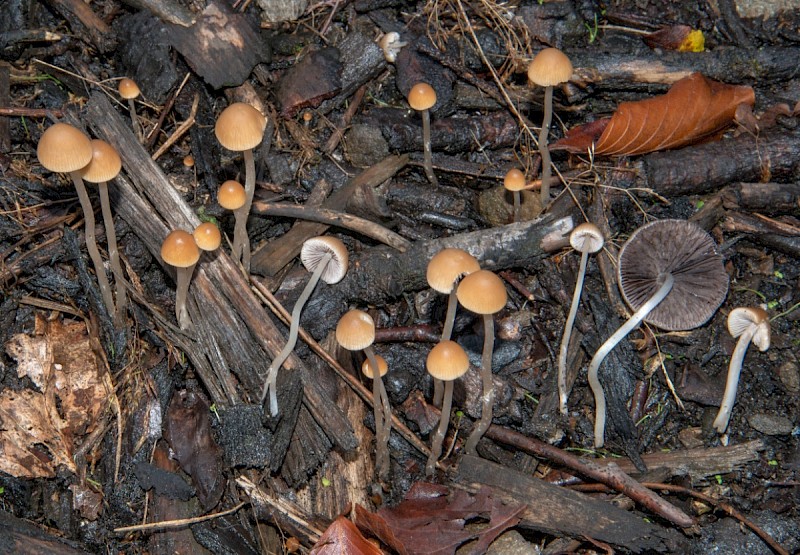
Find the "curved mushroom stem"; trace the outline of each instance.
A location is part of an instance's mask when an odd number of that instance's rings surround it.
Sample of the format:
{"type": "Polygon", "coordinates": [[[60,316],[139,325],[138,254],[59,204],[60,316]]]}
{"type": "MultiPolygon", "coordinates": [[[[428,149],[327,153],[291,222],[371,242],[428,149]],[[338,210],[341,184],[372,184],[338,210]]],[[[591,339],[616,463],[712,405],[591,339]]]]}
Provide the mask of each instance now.
{"type": "Polygon", "coordinates": [[[235,218],[234,237],[232,253],[236,259],[241,260],[246,275],[250,273],[250,262],[251,256],[249,239],[246,227],[253,200],[255,187],[255,165],[252,149],[248,149],[243,152],[245,164],[245,182],[244,186],[246,195],[246,199],[245,203],[242,207],[235,211],[235,218]]]}
{"type": "Polygon", "coordinates": [[[423,132],[424,169],[427,177],[431,184],[438,187],[438,181],[433,171],[432,160],[430,118],[430,110],[422,110],[423,132]]]}
{"type": "Polygon", "coordinates": [[[494,394],[492,368],[492,361],[494,341],[494,321],[492,315],[483,315],[484,321],[484,341],[481,365],[481,373],[483,385],[482,408],[481,417],[474,427],[465,445],[465,454],[475,454],[477,444],[491,424],[493,415],[494,394]]]}
{"type": "Polygon", "coordinates": [[[604,444],[604,434],[606,415],[606,406],[603,388],[598,379],[598,369],[606,357],[617,344],[643,321],[647,316],[671,291],[674,283],[674,277],[669,273],[664,276],[664,280],[658,290],[613,334],[606,341],[597,351],[591,361],[588,370],[588,379],[595,398],[596,410],[594,433],[594,448],[601,448],[604,444]]]}
{"type": "Polygon", "coordinates": [[[176,297],[175,304],[176,318],[179,324],[181,330],[187,330],[192,324],[188,314],[186,303],[190,281],[194,270],[195,265],[184,268],[176,268],[176,297]]]}
{"type": "Polygon", "coordinates": [[[550,200],[550,180],[552,172],[551,165],[551,159],[547,141],[552,118],[552,107],[553,87],[548,85],[545,89],[543,122],[538,139],[538,144],[542,160],[541,187],[540,191],[542,208],[546,207],[550,200]]]}
{"type": "Polygon", "coordinates": [[[388,441],[391,428],[391,410],[383,383],[378,372],[379,367],[371,344],[364,349],[371,368],[376,369],[373,378],[373,410],[376,434],[376,474],[381,479],[387,479],[389,470],[389,464],[388,441]]]}
{"type": "Polygon", "coordinates": [[[85,225],[85,237],[87,250],[93,262],[100,290],[106,309],[110,315],[114,314],[114,304],[111,289],[96,242],[94,212],[86,189],[82,179],[78,172],[71,172],[70,174],[77,192],[84,215],[85,225]]]}
{"type": "Polygon", "coordinates": [[[329,251],[323,257],[320,263],[311,275],[308,282],[294,306],[291,316],[289,335],[286,344],[280,353],[273,360],[268,370],[262,391],[260,401],[263,403],[269,391],[270,397],[270,413],[273,418],[278,412],[276,385],[278,370],[290,355],[296,345],[299,329],[300,315],[304,306],[310,297],[333,254],[329,251]]]}
{"type": "Polygon", "coordinates": [[[426,465],[425,473],[429,476],[433,474],[435,470],[436,463],[441,454],[443,441],[449,424],[449,418],[452,405],[453,386],[454,382],[449,380],[444,383],[444,396],[440,416],[440,420],[435,434],[432,439],[431,450],[426,465]]]}
{"type": "MultiPolygon", "coordinates": [[[[441,338],[442,342],[451,339],[458,302],[456,294],[456,289],[455,284],[448,296],[448,305],[441,338]]],[[[444,389],[442,380],[433,378],[434,388],[432,403],[435,407],[441,407],[444,389]]]]}
{"type": "Polygon", "coordinates": [[[513,204],[512,219],[512,223],[516,223],[519,219],[519,215],[521,200],[521,195],[520,191],[513,191],[513,204]]]}
{"type": "Polygon", "coordinates": [[[114,315],[114,324],[117,328],[122,326],[126,313],[126,292],[123,277],[123,271],[120,263],[117,243],[112,213],[110,203],[107,182],[102,182],[98,184],[101,207],[108,246],[109,258],[112,272],[115,276],[116,294],[116,303],[114,315]]]}
{"type": "Polygon", "coordinates": [[[135,106],[135,102],[133,98],[129,98],[128,101],[129,112],[132,124],[133,130],[140,143],[144,140],[144,131],[142,126],[137,116],[135,106]]]}
{"type": "Polygon", "coordinates": [[[571,334],[580,300],[587,264],[589,252],[587,251],[582,253],[575,289],[565,326],[559,351],[558,364],[558,376],[559,408],[561,413],[567,415],[567,404],[568,396],[566,371],[568,348],[571,334]]]}
{"type": "Polygon", "coordinates": [[[754,325],[747,328],[738,340],[730,360],[725,390],[718,414],[713,423],[714,427],[718,433],[723,434],[728,426],[731,415],[732,409],[735,403],[739,380],[744,358],[750,343],[758,328],[754,325]]]}

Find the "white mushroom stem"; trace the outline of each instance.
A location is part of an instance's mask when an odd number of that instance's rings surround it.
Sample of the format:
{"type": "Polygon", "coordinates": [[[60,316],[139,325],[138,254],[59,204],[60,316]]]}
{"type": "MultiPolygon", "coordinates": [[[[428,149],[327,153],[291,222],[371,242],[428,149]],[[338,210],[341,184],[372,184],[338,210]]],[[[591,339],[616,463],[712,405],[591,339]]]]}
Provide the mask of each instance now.
{"type": "Polygon", "coordinates": [[[108,246],[109,258],[112,272],[115,276],[116,294],[116,305],[114,315],[114,323],[116,327],[121,327],[124,322],[126,311],[126,292],[123,277],[123,273],[119,258],[119,254],[109,196],[107,182],[102,182],[98,184],[101,207],[108,246]]]}
{"type": "Polygon", "coordinates": [[[176,297],[175,304],[176,318],[182,331],[190,328],[192,324],[188,314],[186,303],[190,281],[194,270],[195,264],[184,268],[180,267],[176,268],[176,297]]]}
{"type": "Polygon", "coordinates": [[[492,361],[494,341],[494,320],[492,315],[484,314],[484,341],[481,365],[481,374],[483,385],[482,408],[481,416],[479,420],[475,425],[465,445],[465,454],[475,454],[477,444],[491,424],[493,415],[494,393],[492,369],[492,361]]]}
{"type": "Polygon", "coordinates": [[[422,110],[423,134],[423,144],[424,158],[423,162],[426,175],[430,183],[435,186],[438,186],[438,181],[433,171],[432,161],[431,138],[430,109],[422,110]]]}
{"type": "Polygon", "coordinates": [[[114,314],[114,304],[110,284],[106,275],[102,259],[97,246],[95,231],[95,221],[93,209],[89,196],[79,172],[75,171],[70,173],[73,182],[77,192],[84,215],[85,225],[85,237],[87,250],[94,265],[99,287],[106,309],[110,315],[114,314]]]}
{"type": "Polygon", "coordinates": [[[739,338],[730,360],[725,390],[718,414],[713,424],[714,428],[721,434],[727,429],[731,415],[732,409],[735,403],[739,380],[745,355],[747,351],[752,339],[758,330],[757,326],[753,325],[747,328],[739,338]]]}
{"type": "Polygon", "coordinates": [[[429,476],[434,473],[437,461],[441,454],[443,441],[449,424],[449,417],[452,406],[452,399],[454,383],[451,379],[444,383],[444,395],[439,423],[431,444],[431,450],[426,465],[425,473],[429,476]]]}
{"type": "Polygon", "coordinates": [[[550,180],[552,172],[550,152],[548,146],[548,136],[552,118],[552,109],[553,87],[548,85],[545,89],[543,121],[538,139],[538,144],[542,160],[541,183],[540,193],[542,206],[544,207],[550,202],[550,180]]]}
{"type": "Polygon", "coordinates": [[[604,446],[604,433],[606,417],[606,406],[603,388],[598,378],[598,370],[604,360],[617,344],[643,321],[647,316],[671,291],[674,283],[674,278],[672,274],[666,273],[661,285],[655,293],[598,349],[591,361],[588,370],[588,379],[595,398],[596,412],[594,430],[594,445],[596,449],[604,446]]]}
{"type": "MultiPolygon", "coordinates": [[[[441,338],[442,342],[451,339],[458,302],[456,294],[456,287],[454,282],[454,286],[448,296],[448,305],[441,338]]],[[[444,392],[443,381],[433,377],[434,390],[432,404],[436,407],[441,407],[444,392]]]]}
{"type": "Polygon", "coordinates": [[[373,410],[376,433],[376,473],[380,479],[384,480],[388,477],[389,469],[389,462],[388,442],[391,429],[391,409],[383,382],[380,376],[378,363],[372,346],[367,346],[364,351],[369,361],[369,365],[373,370],[373,410]]]}
{"type": "Polygon", "coordinates": [[[565,326],[559,352],[558,363],[558,376],[559,408],[561,413],[567,415],[567,409],[568,392],[567,387],[567,356],[569,343],[582,291],[589,253],[588,251],[583,251],[581,257],[580,264],[574,293],[565,326]]]}
{"type": "Polygon", "coordinates": [[[278,371],[294,349],[296,344],[299,330],[300,313],[313,292],[320,278],[333,256],[333,252],[327,252],[311,275],[308,282],[294,306],[291,316],[289,335],[286,344],[280,353],[273,360],[268,370],[262,391],[260,400],[263,404],[268,392],[270,397],[270,413],[273,418],[278,414],[278,406],[276,388],[276,383],[278,371]]]}
{"type": "Polygon", "coordinates": [[[520,191],[512,191],[513,200],[512,223],[516,223],[519,219],[519,214],[521,202],[521,195],[520,191]]]}
{"type": "Polygon", "coordinates": [[[241,260],[245,273],[249,275],[250,269],[250,262],[251,256],[249,239],[246,227],[253,200],[255,187],[255,168],[254,157],[252,149],[248,149],[243,152],[245,167],[245,182],[244,186],[246,195],[246,199],[245,203],[242,207],[235,211],[235,217],[234,238],[232,252],[235,258],[241,260]]]}

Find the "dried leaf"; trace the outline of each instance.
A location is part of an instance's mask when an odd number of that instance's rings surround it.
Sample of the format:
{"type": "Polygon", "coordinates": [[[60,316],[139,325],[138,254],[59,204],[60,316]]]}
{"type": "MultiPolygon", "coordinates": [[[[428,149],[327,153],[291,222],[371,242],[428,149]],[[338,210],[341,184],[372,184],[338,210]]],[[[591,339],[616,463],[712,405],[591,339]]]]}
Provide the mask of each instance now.
{"type": "Polygon", "coordinates": [[[401,555],[452,555],[460,545],[477,537],[478,541],[472,548],[469,554],[478,555],[485,552],[491,542],[505,530],[517,524],[525,505],[506,505],[493,497],[490,488],[484,488],[473,495],[460,489],[448,494],[447,487],[424,483],[418,483],[413,486],[400,504],[393,508],[383,508],[372,514],[356,504],[355,511],[356,526],[374,535],[401,555]],[[487,526],[465,529],[465,522],[481,517],[489,521],[487,526]]]}
{"type": "Polygon", "coordinates": [[[327,529],[313,547],[309,555],[382,555],[381,550],[365,539],[357,527],[349,520],[343,516],[339,516],[327,529]]]}
{"type": "Polygon", "coordinates": [[[684,52],[704,52],[704,36],[701,30],[693,30],[690,26],[684,25],[674,25],[661,28],[657,31],[643,36],[644,42],[651,48],[658,48],[669,50],[684,52]]]}
{"type": "Polygon", "coordinates": [[[595,141],[594,152],[599,155],[632,155],[683,147],[710,138],[730,125],[740,104],[754,105],[754,93],[751,87],[729,85],[711,80],[699,73],[694,73],[676,82],[666,94],[635,102],[623,102],[607,123],[591,122],[589,130],[579,128],[571,130],[564,139],[554,143],[553,149],[563,149],[575,152],[585,152],[595,141]]]}

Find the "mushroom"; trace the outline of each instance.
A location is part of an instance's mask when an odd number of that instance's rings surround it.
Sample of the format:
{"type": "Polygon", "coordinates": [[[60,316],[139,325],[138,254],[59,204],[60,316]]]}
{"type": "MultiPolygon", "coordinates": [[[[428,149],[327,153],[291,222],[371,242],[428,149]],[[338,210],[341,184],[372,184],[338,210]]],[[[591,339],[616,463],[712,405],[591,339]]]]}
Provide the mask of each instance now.
{"type": "MultiPolygon", "coordinates": [[[[448,295],[448,306],[441,337],[443,341],[451,338],[458,301],[456,294],[457,281],[464,275],[468,275],[480,269],[478,261],[470,254],[462,249],[454,248],[445,248],[432,257],[428,264],[426,273],[429,286],[436,291],[448,295]]],[[[443,383],[434,377],[434,392],[432,402],[436,407],[441,406],[443,391],[443,383]]]]}
{"type": "Polygon", "coordinates": [[[552,116],[552,108],[553,86],[568,82],[573,72],[572,63],[564,53],[556,48],[545,48],[534,57],[528,68],[528,76],[530,81],[536,85],[545,87],[543,122],[538,139],[538,144],[542,158],[541,191],[541,199],[543,208],[550,202],[550,179],[552,171],[550,154],[547,142],[552,116]]]}
{"type": "Polygon", "coordinates": [[[524,189],[526,184],[525,177],[522,171],[516,168],[511,168],[506,174],[504,178],[504,185],[505,189],[512,192],[513,196],[513,205],[512,222],[516,222],[519,216],[520,202],[520,191],[524,189]]]}
{"type": "MultiPolygon", "coordinates": [[[[353,309],[344,314],[340,319],[335,330],[336,339],[344,349],[352,351],[363,350],[369,363],[369,368],[381,368],[372,346],[375,336],[375,327],[373,319],[364,311],[353,309]]],[[[381,399],[382,380],[373,380],[373,408],[376,432],[376,472],[380,479],[388,478],[389,462],[388,441],[391,429],[391,411],[382,406],[381,402],[374,402],[381,399]]]]}
{"type": "Polygon", "coordinates": [[[434,186],[438,186],[438,181],[433,171],[431,145],[430,114],[430,110],[435,104],[437,99],[435,91],[429,84],[421,82],[414,85],[409,92],[408,97],[408,102],[411,108],[417,111],[421,112],[423,124],[423,139],[424,159],[423,163],[425,172],[428,179],[434,186]]]}
{"type": "Polygon", "coordinates": [[[731,311],[727,320],[728,331],[735,338],[739,338],[730,360],[725,390],[718,414],[713,424],[714,428],[722,435],[727,429],[735,400],[744,357],[751,342],[762,352],[766,351],[770,345],[770,330],[768,314],[763,307],[739,307],[731,311]]]}
{"type": "Polygon", "coordinates": [[[380,428],[378,428],[378,422],[376,419],[376,468],[380,468],[381,464],[386,466],[386,472],[379,471],[377,474],[385,479],[388,471],[389,459],[388,444],[391,427],[391,419],[392,417],[391,406],[383,381],[383,377],[388,373],[388,363],[384,358],[376,354],[374,359],[378,366],[377,377],[372,363],[369,358],[365,359],[361,366],[362,372],[365,376],[373,381],[373,406],[378,407],[381,414],[380,428]],[[378,453],[381,452],[382,462],[378,463],[378,453]]]}
{"type": "Polygon", "coordinates": [[[127,100],[133,129],[138,139],[142,141],[144,137],[143,129],[136,115],[135,100],[140,94],[140,89],[135,81],[132,79],[126,77],[121,79],[118,84],[118,92],[121,98],[127,100]]]}
{"type": "Polygon", "coordinates": [[[379,44],[383,52],[385,58],[388,63],[394,63],[400,50],[408,44],[401,41],[399,33],[395,32],[389,32],[380,37],[379,44]]]}
{"type": "Polygon", "coordinates": [[[262,391],[261,398],[262,404],[268,392],[270,396],[270,414],[274,417],[278,412],[278,406],[276,388],[277,374],[279,369],[294,349],[297,339],[301,312],[320,279],[329,284],[338,283],[347,273],[349,257],[345,246],[340,240],[330,236],[321,236],[308,239],[303,243],[300,254],[301,262],[312,275],[295,304],[292,312],[289,335],[285,346],[278,356],[274,358],[268,370],[262,391]]]}
{"type": "Polygon", "coordinates": [[[245,273],[249,274],[250,266],[250,246],[246,228],[247,218],[249,214],[255,190],[255,164],[252,150],[262,141],[267,120],[256,108],[244,103],[238,102],[230,105],[222,111],[215,125],[215,135],[222,146],[230,150],[243,153],[245,164],[245,185],[246,199],[244,204],[235,213],[236,218],[234,231],[233,250],[233,257],[242,262],[245,273]]]}
{"type": "Polygon", "coordinates": [[[644,321],[669,331],[689,330],[700,326],[710,319],[724,300],[728,287],[728,278],[713,238],[700,227],[690,221],[666,219],[652,222],[637,229],[619,251],[618,280],[625,301],[636,311],[596,352],[589,365],[588,379],[595,398],[596,408],[594,445],[598,448],[603,446],[606,414],[604,392],[598,378],[598,370],[608,353],[631,331],[644,321]]]}
{"type": "Polygon", "coordinates": [[[188,329],[191,324],[186,306],[188,290],[194,267],[200,256],[200,251],[191,233],[183,230],[173,230],[163,241],[161,247],[161,258],[167,264],[176,268],[176,295],[175,306],[176,318],[182,331],[188,329]]]}
{"type": "MultiPolygon", "coordinates": [[[[224,181],[218,190],[218,195],[217,200],[221,207],[234,212],[235,222],[238,223],[240,216],[246,218],[246,214],[240,211],[247,201],[247,195],[243,186],[238,181],[232,180],[224,181]]],[[[232,256],[238,259],[239,255],[234,246],[232,249],[232,256]]]]}
{"type": "Polygon", "coordinates": [[[212,222],[203,222],[196,227],[192,234],[198,248],[207,252],[212,252],[219,248],[221,241],[221,233],[218,226],[212,222]]]}
{"type": "Polygon", "coordinates": [[[52,172],[69,173],[77,192],[84,215],[86,247],[94,266],[104,304],[109,314],[114,314],[114,304],[110,286],[96,241],[94,211],[81,176],[81,170],[91,162],[93,154],[92,142],[83,132],[68,124],[58,122],[47,129],[42,135],[37,146],[37,157],[42,166],[52,172]]]}
{"type": "Polygon", "coordinates": [[[116,305],[114,311],[114,324],[118,327],[122,326],[126,313],[126,293],[123,278],[123,271],[120,262],[114,224],[108,190],[108,181],[115,178],[121,170],[122,163],[119,154],[113,146],[102,140],[96,139],[91,141],[93,153],[91,162],[80,171],[84,181],[97,184],[101,203],[101,208],[108,247],[109,258],[112,272],[115,276],[116,284],[116,305]]]}
{"type": "Polygon", "coordinates": [[[494,393],[492,369],[492,360],[494,340],[494,332],[493,315],[501,310],[505,305],[507,298],[507,292],[501,279],[491,271],[485,270],[479,270],[464,277],[459,284],[457,290],[457,297],[462,306],[473,312],[482,315],[484,324],[484,342],[481,363],[481,373],[483,385],[482,410],[480,419],[473,429],[465,446],[465,453],[474,454],[478,442],[491,424],[494,399],[494,393]]]}
{"type": "Polygon", "coordinates": [[[453,389],[453,382],[466,373],[469,368],[469,359],[463,348],[456,342],[449,340],[442,340],[429,353],[426,360],[426,367],[429,373],[437,380],[444,382],[444,395],[440,419],[436,432],[431,441],[431,449],[426,466],[426,475],[432,475],[437,461],[441,453],[443,440],[447,430],[452,403],[453,389]]]}
{"type": "Polygon", "coordinates": [[[559,407],[562,414],[567,414],[567,401],[568,395],[566,377],[567,353],[572,329],[580,300],[586,269],[589,254],[597,252],[603,247],[604,238],[599,228],[590,222],[586,222],[574,228],[570,235],[570,244],[576,251],[581,252],[581,259],[575,288],[564,330],[560,347],[558,361],[558,377],[559,407]]]}

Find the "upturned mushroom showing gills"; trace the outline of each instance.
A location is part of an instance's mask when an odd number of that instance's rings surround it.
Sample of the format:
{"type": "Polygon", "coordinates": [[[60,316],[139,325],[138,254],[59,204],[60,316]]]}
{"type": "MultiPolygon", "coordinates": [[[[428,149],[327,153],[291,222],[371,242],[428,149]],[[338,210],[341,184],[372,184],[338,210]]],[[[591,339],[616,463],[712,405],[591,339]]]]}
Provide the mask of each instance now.
{"type": "Polygon", "coordinates": [[[436,103],[437,97],[434,89],[428,83],[417,83],[410,90],[408,96],[408,102],[410,107],[416,111],[421,112],[423,125],[423,162],[426,175],[430,183],[435,186],[438,185],[438,181],[433,171],[432,161],[431,138],[430,110],[436,103]]]}
{"type": "Polygon", "coordinates": [[[725,390],[718,414],[713,424],[718,433],[723,434],[728,426],[736,397],[739,379],[745,355],[751,341],[762,353],[770,347],[770,328],[768,315],[764,308],[758,307],[740,307],[731,311],[727,320],[727,325],[729,333],[738,340],[730,360],[725,390]]]}
{"type": "Polygon", "coordinates": [[[200,256],[200,251],[191,233],[183,230],[174,230],[162,241],[161,252],[162,260],[167,264],[176,268],[176,295],[175,306],[176,318],[182,331],[188,329],[191,325],[186,304],[191,277],[195,266],[200,256]]]}
{"type": "Polygon", "coordinates": [[[528,78],[534,84],[545,88],[543,123],[538,139],[538,144],[542,158],[541,189],[540,188],[542,205],[544,207],[550,202],[550,179],[552,174],[550,153],[548,146],[548,136],[552,118],[552,109],[553,87],[566,82],[570,80],[573,70],[572,63],[566,55],[556,48],[545,48],[536,55],[529,65],[528,70],[528,78]]]}
{"type": "Polygon", "coordinates": [[[626,302],[635,312],[596,352],[589,365],[588,379],[595,398],[596,408],[594,445],[598,448],[603,446],[606,415],[604,391],[598,377],[598,371],[604,359],[622,339],[643,321],[668,331],[685,331],[701,326],[713,316],[725,298],[728,288],[728,278],[713,238],[700,227],[689,221],[668,219],[651,222],[636,230],[620,250],[618,264],[618,282],[626,302]]]}
{"type": "Polygon", "coordinates": [[[312,273],[309,280],[295,304],[292,312],[289,335],[285,346],[269,367],[262,391],[261,398],[262,403],[269,392],[270,402],[270,414],[274,417],[278,412],[276,385],[278,370],[290,355],[296,345],[299,328],[300,315],[304,306],[310,297],[320,279],[329,284],[335,284],[342,280],[347,273],[349,257],[345,246],[340,240],[330,236],[321,236],[306,240],[303,244],[300,255],[301,261],[307,270],[312,273]]]}
{"type": "Polygon", "coordinates": [[[590,222],[586,222],[575,227],[570,235],[570,244],[576,251],[581,253],[581,259],[574,292],[569,312],[567,317],[560,347],[557,366],[558,372],[559,409],[562,414],[567,414],[567,360],[568,348],[572,330],[580,300],[589,254],[597,252],[604,246],[604,238],[599,228],[590,222]]]}
{"type": "Polygon", "coordinates": [[[491,424],[493,415],[494,394],[492,364],[492,360],[494,340],[494,322],[493,315],[503,309],[507,300],[507,292],[501,279],[491,271],[485,270],[480,270],[470,274],[462,279],[457,288],[457,299],[465,308],[482,316],[484,324],[484,340],[481,364],[481,374],[483,386],[482,403],[482,410],[480,419],[475,425],[465,445],[465,453],[470,454],[475,454],[477,444],[491,424]]]}
{"type": "Polygon", "coordinates": [[[255,166],[253,150],[262,141],[267,119],[255,108],[247,104],[238,102],[230,105],[222,111],[215,125],[215,135],[222,146],[230,150],[243,153],[245,164],[245,182],[246,202],[236,212],[236,219],[234,231],[233,250],[232,254],[234,258],[242,262],[245,273],[249,274],[250,266],[250,246],[246,228],[247,217],[250,211],[255,189],[255,166]]]}

